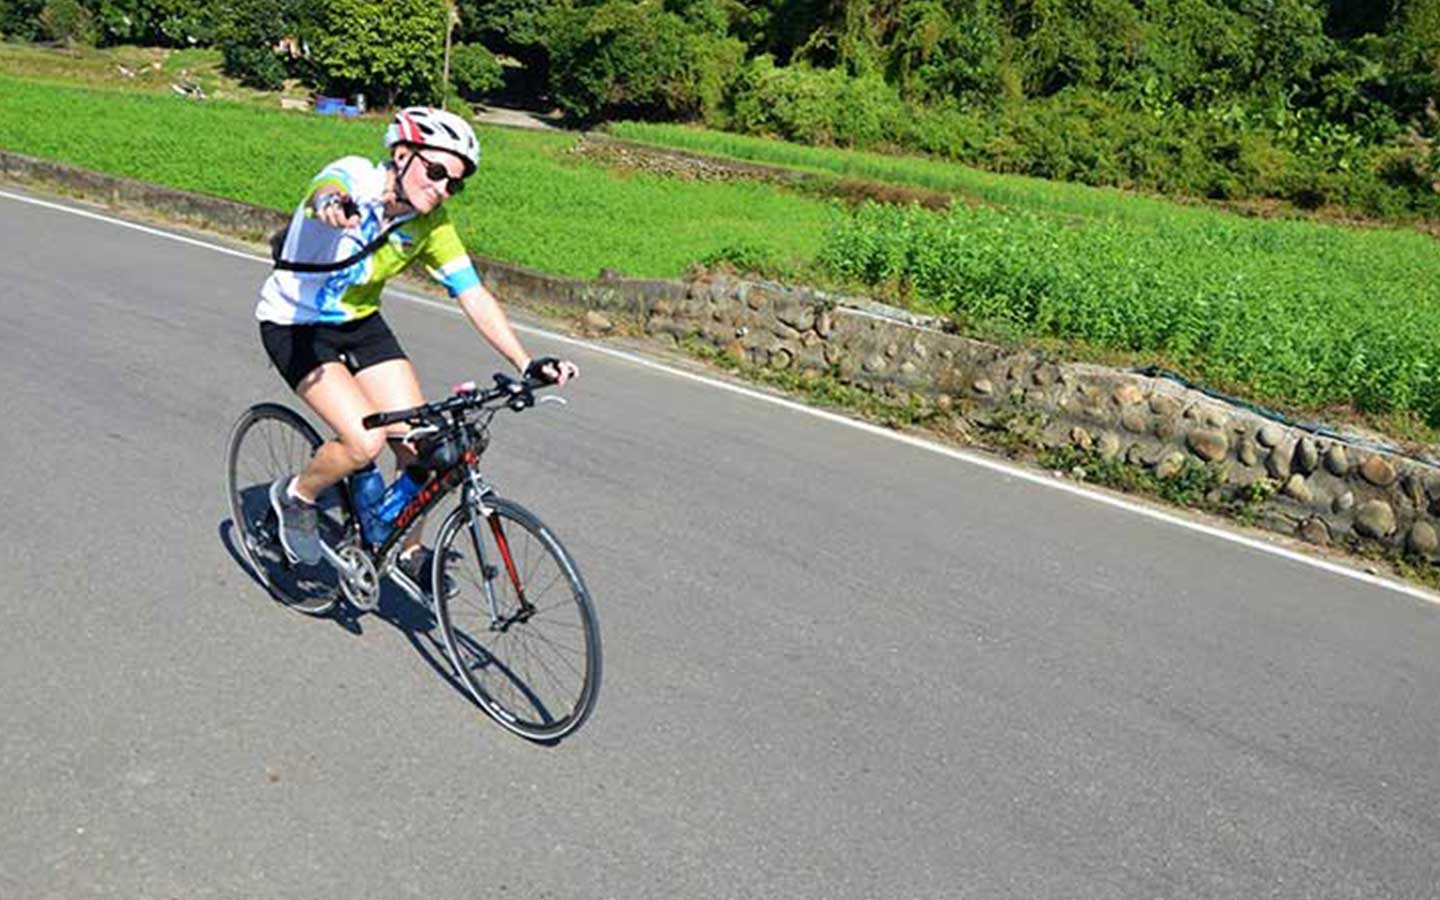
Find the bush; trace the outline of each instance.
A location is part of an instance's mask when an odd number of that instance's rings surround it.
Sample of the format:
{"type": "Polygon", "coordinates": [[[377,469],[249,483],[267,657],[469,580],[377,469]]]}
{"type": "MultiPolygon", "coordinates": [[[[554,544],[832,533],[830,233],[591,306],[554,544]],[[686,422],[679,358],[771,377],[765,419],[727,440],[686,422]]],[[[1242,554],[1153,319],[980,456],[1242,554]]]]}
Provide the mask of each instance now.
{"type": "Polygon", "coordinates": [[[1000,134],[997,117],[979,111],[963,109],[952,103],[946,103],[938,106],[912,108],[902,134],[901,144],[941,157],[958,161],[975,162],[982,160],[982,150],[996,141],[1000,134]]]}
{"type": "Polygon", "coordinates": [[[284,64],[279,56],[268,47],[255,47],[240,45],[225,45],[223,49],[224,71],[238,79],[242,84],[262,90],[275,91],[283,87],[287,72],[284,64]]]}
{"type": "Polygon", "coordinates": [[[48,0],[39,16],[39,23],[44,33],[53,40],[61,41],[70,46],[79,45],[93,46],[99,38],[93,15],[76,0],[48,0]]]}
{"type": "Polygon", "coordinates": [[[27,41],[37,39],[41,34],[39,16],[45,5],[43,0],[0,0],[0,37],[17,40],[27,41]]]}
{"type": "Polygon", "coordinates": [[[277,90],[282,87],[287,74],[285,64],[272,48],[285,36],[293,23],[289,21],[287,0],[233,0],[226,8],[225,17],[218,30],[218,40],[222,53],[224,71],[240,80],[242,84],[264,90],[277,90]]]}
{"type": "Polygon", "coordinates": [[[729,102],[730,120],[734,129],[746,133],[777,136],[806,143],[872,146],[894,143],[906,130],[909,112],[896,91],[877,75],[847,76],[841,68],[819,69],[803,63],[777,68],[769,56],[761,56],[750,62],[732,86],[729,102]]]}
{"type": "Polygon", "coordinates": [[[473,100],[502,86],[503,78],[501,67],[489,50],[480,44],[457,44],[452,49],[450,63],[450,83],[463,98],[473,100]]]}
{"type": "Polygon", "coordinates": [[[558,7],[547,19],[547,35],[551,56],[551,89],[559,105],[578,120],[593,120],[603,116],[694,118],[714,114],[730,76],[743,58],[743,45],[706,20],[691,21],[648,2],[632,0],[608,0],[598,6],[558,7]]]}

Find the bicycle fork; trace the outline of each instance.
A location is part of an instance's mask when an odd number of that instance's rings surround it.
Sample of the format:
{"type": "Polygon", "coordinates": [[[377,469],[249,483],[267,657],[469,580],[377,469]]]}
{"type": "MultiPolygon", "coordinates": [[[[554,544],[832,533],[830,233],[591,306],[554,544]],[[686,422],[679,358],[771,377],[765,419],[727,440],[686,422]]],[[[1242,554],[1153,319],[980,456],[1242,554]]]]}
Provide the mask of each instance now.
{"type": "Polygon", "coordinates": [[[506,632],[512,624],[525,622],[534,615],[535,608],[528,600],[505,533],[501,518],[495,515],[493,508],[485,504],[485,496],[492,490],[473,472],[471,480],[466,486],[467,498],[472,514],[467,524],[482,576],[483,585],[491,617],[491,631],[506,632]],[[487,525],[503,563],[506,575],[515,593],[517,608],[513,614],[506,616],[501,611],[502,606],[495,587],[500,571],[487,559],[481,521],[487,525]]]}

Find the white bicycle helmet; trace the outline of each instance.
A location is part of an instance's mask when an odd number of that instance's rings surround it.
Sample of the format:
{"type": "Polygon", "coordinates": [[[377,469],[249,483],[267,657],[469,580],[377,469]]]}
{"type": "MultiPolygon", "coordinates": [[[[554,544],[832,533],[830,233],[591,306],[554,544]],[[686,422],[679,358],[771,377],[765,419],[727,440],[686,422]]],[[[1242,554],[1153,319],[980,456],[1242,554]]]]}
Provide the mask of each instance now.
{"type": "Polygon", "coordinates": [[[388,150],[401,143],[448,151],[460,157],[464,161],[466,178],[477,170],[480,159],[479,143],[471,126],[459,116],[450,112],[429,107],[416,107],[399,110],[386,130],[383,143],[388,150]]]}

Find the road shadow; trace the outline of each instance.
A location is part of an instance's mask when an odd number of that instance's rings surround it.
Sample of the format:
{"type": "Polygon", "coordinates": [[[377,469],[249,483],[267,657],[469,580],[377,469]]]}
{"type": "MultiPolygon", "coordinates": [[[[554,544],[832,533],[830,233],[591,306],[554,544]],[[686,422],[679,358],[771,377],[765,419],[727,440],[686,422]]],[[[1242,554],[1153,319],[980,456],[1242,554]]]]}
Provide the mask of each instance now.
{"type": "MultiPolygon", "coordinates": [[[[476,701],[455,671],[437,625],[435,614],[429,605],[419,603],[387,579],[382,582],[379,606],[372,614],[360,611],[341,598],[329,612],[311,617],[322,621],[328,619],[349,634],[360,637],[364,632],[364,622],[368,619],[385,623],[402,634],[417,654],[443,683],[470,708],[480,715],[488,716],[476,701]]],[[[462,633],[457,638],[467,659],[477,668],[500,673],[539,708],[543,708],[538,697],[519,677],[486,651],[482,642],[462,633]]],[[[233,521],[227,517],[217,525],[217,536],[232,560],[251,582],[279,605],[294,608],[262,579],[247,561],[236,541],[237,534],[233,521]]],[[[267,569],[267,578],[280,579],[292,568],[262,557],[258,564],[274,566],[267,569]]],[[[560,741],[530,741],[540,746],[557,747],[560,741]]],[[[334,590],[333,573],[329,589],[334,590]]],[[[303,576],[290,576],[301,582],[303,576]]]]}

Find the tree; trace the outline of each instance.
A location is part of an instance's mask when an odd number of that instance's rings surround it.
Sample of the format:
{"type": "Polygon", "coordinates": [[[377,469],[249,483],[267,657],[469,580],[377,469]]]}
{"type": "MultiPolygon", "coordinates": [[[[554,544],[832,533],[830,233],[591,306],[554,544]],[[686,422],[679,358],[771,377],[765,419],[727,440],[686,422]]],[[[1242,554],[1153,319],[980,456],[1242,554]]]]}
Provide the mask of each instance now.
{"type": "Polygon", "coordinates": [[[0,36],[12,39],[33,40],[41,35],[39,16],[44,6],[44,0],[0,0],[0,36]]]}
{"type": "Polygon", "coordinates": [[[218,43],[222,52],[224,70],[246,85],[264,90],[277,90],[282,87],[287,73],[285,64],[273,48],[296,26],[292,0],[232,0],[227,6],[218,30],[218,43]]]}
{"type": "Polygon", "coordinates": [[[482,42],[508,52],[523,48],[544,45],[544,15],[555,4],[550,0],[460,0],[460,10],[462,26],[457,37],[466,42],[482,42]]]}
{"type": "Polygon", "coordinates": [[[453,47],[450,68],[450,80],[459,94],[467,100],[477,100],[481,96],[502,86],[503,82],[501,67],[489,50],[479,44],[458,44],[453,47]]]}
{"type": "Polygon", "coordinates": [[[448,8],[444,0],[322,0],[310,6],[305,34],[311,50],[310,60],[323,90],[343,94],[362,91],[393,106],[399,103],[438,103],[448,8]]]}
{"type": "Polygon", "coordinates": [[[744,52],[740,41],[727,37],[713,20],[691,21],[667,9],[657,0],[608,0],[600,4],[557,8],[547,17],[546,34],[551,56],[551,89],[558,103],[570,114],[583,120],[609,114],[653,118],[659,116],[692,118],[717,105],[727,80],[738,68],[744,52]]]}
{"type": "Polygon", "coordinates": [[[93,14],[80,4],[79,0],[48,0],[39,16],[39,23],[44,33],[53,40],[60,41],[68,46],[81,45],[92,45],[96,42],[97,36],[93,14]]]}

